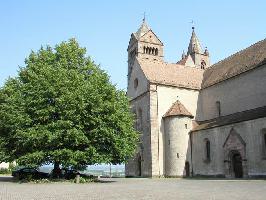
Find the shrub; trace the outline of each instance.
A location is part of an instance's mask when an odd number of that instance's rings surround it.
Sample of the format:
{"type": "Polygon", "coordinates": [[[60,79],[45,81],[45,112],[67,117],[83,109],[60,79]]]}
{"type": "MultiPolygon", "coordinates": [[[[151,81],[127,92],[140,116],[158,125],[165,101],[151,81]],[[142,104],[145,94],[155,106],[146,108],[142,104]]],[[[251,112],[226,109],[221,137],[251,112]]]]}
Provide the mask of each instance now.
{"type": "MultiPolygon", "coordinates": [[[[85,177],[87,178],[83,177],[80,177],[79,179],[79,183],[87,183],[95,181],[94,180],[93,178],[85,177]]],[[[73,182],[76,183],[77,183],[77,178],[76,176],[74,180],[73,178],[73,182]]]]}
{"type": "Polygon", "coordinates": [[[7,168],[0,168],[0,174],[10,174],[11,172],[11,170],[7,168]]]}

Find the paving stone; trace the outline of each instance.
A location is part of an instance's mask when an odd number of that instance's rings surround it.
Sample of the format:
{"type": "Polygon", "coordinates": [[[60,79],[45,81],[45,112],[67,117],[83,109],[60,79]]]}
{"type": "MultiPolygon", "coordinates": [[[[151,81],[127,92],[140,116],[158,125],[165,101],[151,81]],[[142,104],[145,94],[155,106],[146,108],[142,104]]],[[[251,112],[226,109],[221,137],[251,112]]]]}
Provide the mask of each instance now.
{"type": "Polygon", "coordinates": [[[119,200],[140,199],[145,200],[150,199],[154,200],[167,199],[190,200],[218,200],[227,199],[238,200],[243,199],[247,200],[252,199],[261,200],[265,200],[266,192],[266,180],[227,180],[223,179],[215,180],[175,179],[155,179],[135,178],[125,179],[121,178],[117,179],[101,179],[103,183],[89,183],[85,184],[63,183],[48,183],[40,184],[22,183],[22,184],[12,182],[12,177],[0,177],[0,200],[83,200],[91,200],[114,199],[119,200]]]}

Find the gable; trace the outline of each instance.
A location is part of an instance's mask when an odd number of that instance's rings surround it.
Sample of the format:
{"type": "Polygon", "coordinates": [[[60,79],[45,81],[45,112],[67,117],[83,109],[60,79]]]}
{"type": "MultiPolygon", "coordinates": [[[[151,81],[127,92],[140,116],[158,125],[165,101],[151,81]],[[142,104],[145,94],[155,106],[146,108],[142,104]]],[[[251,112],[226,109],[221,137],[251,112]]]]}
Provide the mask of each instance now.
{"type": "Polygon", "coordinates": [[[225,148],[229,148],[229,147],[233,148],[237,148],[242,146],[246,146],[246,144],[242,138],[234,129],[233,127],[230,131],[230,132],[228,136],[225,141],[225,142],[223,146],[225,148]]]}
{"type": "Polygon", "coordinates": [[[141,68],[139,64],[135,58],[135,60],[132,69],[132,71],[128,80],[128,84],[127,95],[132,99],[133,99],[141,95],[147,91],[148,89],[148,81],[141,68]],[[137,81],[137,86],[136,88],[135,81],[136,79],[137,81]]]}
{"type": "Polygon", "coordinates": [[[160,45],[162,46],[163,44],[159,39],[154,33],[152,30],[149,30],[148,32],[143,35],[140,39],[141,42],[143,42],[155,44],[160,45]]]}

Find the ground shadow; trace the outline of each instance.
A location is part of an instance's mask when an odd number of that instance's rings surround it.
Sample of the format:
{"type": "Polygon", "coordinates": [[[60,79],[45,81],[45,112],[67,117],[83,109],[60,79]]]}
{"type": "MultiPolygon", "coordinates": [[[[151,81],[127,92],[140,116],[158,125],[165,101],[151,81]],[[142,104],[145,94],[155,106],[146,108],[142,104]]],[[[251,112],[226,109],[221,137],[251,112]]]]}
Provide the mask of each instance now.
{"type": "Polygon", "coordinates": [[[0,182],[15,182],[15,178],[11,176],[0,176],[0,182]]]}
{"type": "Polygon", "coordinates": [[[112,183],[117,182],[117,181],[105,179],[99,179],[93,182],[100,183],[112,183]]]}
{"type": "MultiPolygon", "coordinates": [[[[0,176],[0,182],[11,182],[24,183],[23,181],[19,181],[19,180],[11,176],[2,176],[4,175],[0,176]]],[[[99,183],[109,183],[118,182],[116,181],[112,178],[111,179],[107,178],[99,178],[101,179],[97,179],[94,181],[92,182],[99,183]]],[[[55,179],[54,182],[64,182],[61,179],[57,181],[55,179]]],[[[26,181],[25,183],[27,183],[26,181]]]]}
{"type": "Polygon", "coordinates": [[[230,178],[214,177],[186,177],[182,179],[187,180],[266,180],[266,177],[257,177],[241,178],[230,178]]]}

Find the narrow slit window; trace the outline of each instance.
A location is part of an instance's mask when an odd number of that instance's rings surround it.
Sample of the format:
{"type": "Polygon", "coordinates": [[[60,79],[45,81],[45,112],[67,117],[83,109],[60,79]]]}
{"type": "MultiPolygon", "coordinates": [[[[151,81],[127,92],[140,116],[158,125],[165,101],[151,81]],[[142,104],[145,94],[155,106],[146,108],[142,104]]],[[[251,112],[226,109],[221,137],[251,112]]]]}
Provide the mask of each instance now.
{"type": "Polygon", "coordinates": [[[210,141],[208,140],[206,140],[206,159],[209,160],[210,160],[210,141]]]}
{"type": "Polygon", "coordinates": [[[216,101],[216,104],[217,114],[219,118],[221,115],[221,105],[220,101],[216,101]]]}

